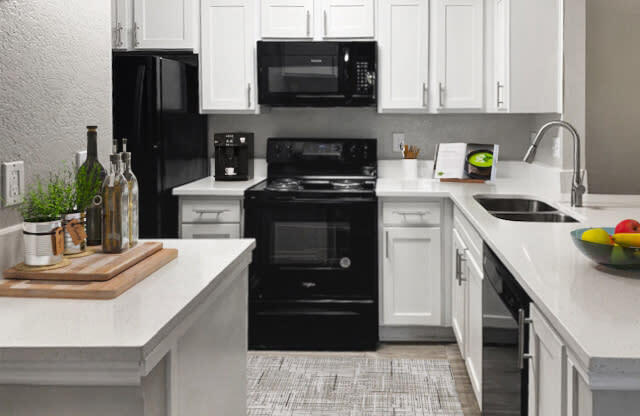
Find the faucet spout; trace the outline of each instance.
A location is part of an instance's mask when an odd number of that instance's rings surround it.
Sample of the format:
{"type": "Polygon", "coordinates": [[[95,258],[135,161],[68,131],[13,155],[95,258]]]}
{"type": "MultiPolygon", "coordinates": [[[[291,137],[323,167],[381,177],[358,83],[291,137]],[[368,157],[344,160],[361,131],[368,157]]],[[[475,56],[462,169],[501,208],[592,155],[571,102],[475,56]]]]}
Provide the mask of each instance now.
{"type": "Polygon", "coordinates": [[[564,128],[571,133],[573,141],[573,173],[571,199],[571,205],[575,207],[581,207],[583,204],[583,195],[586,189],[583,183],[583,178],[581,170],[580,153],[580,136],[574,127],[569,122],[559,120],[549,122],[542,126],[536,135],[523,160],[525,163],[532,163],[535,157],[537,150],[539,144],[549,129],[556,127],[564,128]]]}

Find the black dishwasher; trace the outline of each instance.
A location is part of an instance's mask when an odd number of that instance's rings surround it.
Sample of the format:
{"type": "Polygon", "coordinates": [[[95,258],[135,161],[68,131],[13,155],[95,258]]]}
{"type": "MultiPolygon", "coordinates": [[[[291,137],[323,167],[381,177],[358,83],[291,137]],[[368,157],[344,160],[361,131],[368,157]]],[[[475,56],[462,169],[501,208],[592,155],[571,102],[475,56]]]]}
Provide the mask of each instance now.
{"type": "Polygon", "coordinates": [[[483,250],[484,289],[483,304],[483,338],[482,373],[483,377],[482,392],[483,416],[528,415],[528,360],[527,360],[529,337],[525,325],[528,319],[530,299],[526,293],[492,250],[485,244],[483,250]]]}

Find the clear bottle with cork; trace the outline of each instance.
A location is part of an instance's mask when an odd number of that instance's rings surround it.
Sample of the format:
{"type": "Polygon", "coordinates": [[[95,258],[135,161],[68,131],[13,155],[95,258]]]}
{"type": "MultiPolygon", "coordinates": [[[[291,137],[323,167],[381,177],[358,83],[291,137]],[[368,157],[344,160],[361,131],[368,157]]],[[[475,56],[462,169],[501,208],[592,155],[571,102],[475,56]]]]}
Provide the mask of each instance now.
{"type": "Polygon", "coordinates": [[[127,138],[122,138],[122,159],[124,164],[123,169],[124,170],[123,174],[127,182],[129,195],[128,204],[128,232],[129,246],[132,247],[138,243],[139,237],[139,230],[138,223],[139,219],[138,206],[139,191],[138,182],[136,177],[132,170],[132,157],[131,153],[127,151],[127,138]]]}
{"type": "MultiPolygon", "coordinates": [[[[87,126],[87,159],[79,169],[84,169],[87,173],[91,175],[95,174],[99,175],[101,181],[105,181],[106,173],[104,168],[98,160],[97,143],[97,126],[87,126]]],[[[101,208],[100,203],[95,203],[86,209],[86,221],[87,245],[92,246],[100,245],[102,241],[101,208]]],[[[95,200],[100,201],[99,198],[95,200]]]]}
{"type": "Polygon", "coordinates": [[[111,163],[108,175],[103,183],[102,190],[103,209],[102,216],[102,250],[106,253],[119,253],[129,248],[129,233],[128,228],[129,216],[128,212],[129,200],[129,189],[127,181],[122,172],[122,155],[117,152],[117,143],[114,139],[113,146],[113,151],[109,158],[111,163]]]}

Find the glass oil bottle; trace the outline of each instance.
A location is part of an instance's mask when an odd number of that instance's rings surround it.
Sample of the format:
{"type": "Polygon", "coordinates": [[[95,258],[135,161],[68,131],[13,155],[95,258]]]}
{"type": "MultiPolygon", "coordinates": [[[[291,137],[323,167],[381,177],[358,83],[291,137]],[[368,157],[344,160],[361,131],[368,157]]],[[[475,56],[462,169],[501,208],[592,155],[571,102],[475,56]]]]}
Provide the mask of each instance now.
{"type": "Polygon", "coordinates": [[[128,200],[128,232],[129,248],[134,246],[138,243],[139,237],[139,229],[138,224],[139,220],[138,205],[139,191],[138,182],[136,177],[132,170],[132,153],[127,151],[127,138],[122,138],[122,157],[124,165],[123,174],[127,182],[129,195],[128,200]]]}
{"type": "Polygon", "coordinates": [[[111,163],[108,176],[106,177],[102,187],[103,210],[102,217],[102,249],[104,253],[119,253],[129,248],[129,235],[128,226],[129,216],[128,212],[129,200],[129,190],[127,182],[122,172],[122,159],[121,154],[117,153],[117,145],[114,140],[113,152],[110,156],[111,163]]]}

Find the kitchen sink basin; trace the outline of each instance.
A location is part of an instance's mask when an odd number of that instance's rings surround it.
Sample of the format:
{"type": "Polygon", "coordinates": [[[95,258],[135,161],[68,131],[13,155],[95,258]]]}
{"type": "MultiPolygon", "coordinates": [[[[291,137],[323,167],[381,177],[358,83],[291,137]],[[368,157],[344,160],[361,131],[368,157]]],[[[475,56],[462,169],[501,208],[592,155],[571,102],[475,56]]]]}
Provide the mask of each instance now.
{"type": "Polygon", "coordinates": [[[548,212],[558,211],[557,209],[541,201],[531,199],[519,198],[484,197],[474,197],[478,202],[482,206],[488,211],[495,212],[521,212],[525,213],[548,212]]]}
{"type": "Polygon", "coordinates": [[[579,221],[568,215],[558,212],[534,213],[496,212],[490,212],[493,216],[504,220],[524,222],[540,222],[563,223],[574,223],[579,221]]]}
{"type": "Polygon", "coordinates": [[[497,218],[508,221],[529,222],[568,223],[578,222],[577,220],[546,203],[535,199],[497,196],[475,196],[476,201],[492,215],[497,218]]]}

